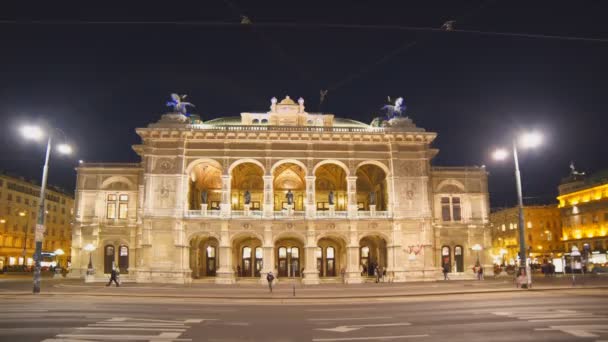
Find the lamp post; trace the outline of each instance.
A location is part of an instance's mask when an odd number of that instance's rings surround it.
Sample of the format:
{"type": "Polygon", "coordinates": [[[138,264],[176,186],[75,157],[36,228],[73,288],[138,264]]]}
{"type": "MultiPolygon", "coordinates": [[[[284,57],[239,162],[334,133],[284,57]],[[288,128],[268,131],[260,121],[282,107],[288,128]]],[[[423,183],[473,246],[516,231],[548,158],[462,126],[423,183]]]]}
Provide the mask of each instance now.
{"type": "MultiPolygon", "coordinates": [[[[48,133],[47,144],[45,156],[39,200],[39,204],[37,221],[35,233],[35,247],[34,260],[35,264],[33,278],[33,293],[35,294],[40,293],[42,246],[45,227],[44,228],[45,218],[45,194],[48,172],[48,165],[52,148],[53,134],[48,133]]],[[[21,133],[25,138],[38,141],[44,137],[45,133],[40,127],[28,125],[21,128],[21,133]]],[[[62,154],[69,154],[72,152],[72,148],[66,143],[57,145],[57,151],[62,154]]],[[[62,131],[56,130],[62,133],[62,131]]]]}
{"type": "MultiPolygon", "coordinates": [[[[27,244],[28,226],[28,221],[26,218],[26,223],[24,226],[24,236],[23,249],[22,253],[23,261],[22,265],[25,266],[26,264],[26,257],[27,253],[26,248],[27,244]]],[[[27,214],[27,212],[25,211],[21,211],[17,214],[21,217],[25,217],[27,214]]]]}
{"type": "Polygon", "coordinates": [[[476,264],[479,265],[480,265],[479,252],[482,248],[481,245],[477,244],[476,244],[471,247],[472,250],[476,251],[476,258],[477,256],[476,264]]]}
{"type": "Polygon", "coordinates": [[[572,286],[575,286],[575,266],[579,264],[576,262],[575,261],[575,257],[579,257],[580,259],[581,254],[577,246],[572,246],[571,251],[571,255],[570,253],[571,258],[571,262],[572,282],[572,286]]]}
{"type": "MultiPolygon", "coordinates": [[[[523,208],[523,201],[521,179],[518,156],[518,141],[514,139],[512,143],[512,150],[514,162],[516,185],[518,204],[518,224],[520,251],[519,250],[520,268],[525,268],[527,260],[525,242],[525,224],[523,208]]],[[[519,145],[525,148],[533,148],[539,146],[542,141],[542,136],[537,132],[528,132],[519,136],[519,145]]],[[[496,160],[503,160],[507,158],[509,153],[506,149],[501,149],[494,150],[493,157],[496,160]]]]}
{"type": "Polygon", "coordinates": [[[505,255],[508,253],[506,249],[502,248],[501,250],[500,248],[500,254],[502,259],[502,263],[504,267],[506,264],[505,259],[505,255]]]}
{"type": "Polygon", "coordinates": [[[95,249],[95,246],[89,243],[90,244],[88,244],[84,246],[84,250],[89,252],[89,261],[87,269],[87,276],[91,276],[94,274],[94,270],[92,262],[92,251],[96,250],[95,249]]]}

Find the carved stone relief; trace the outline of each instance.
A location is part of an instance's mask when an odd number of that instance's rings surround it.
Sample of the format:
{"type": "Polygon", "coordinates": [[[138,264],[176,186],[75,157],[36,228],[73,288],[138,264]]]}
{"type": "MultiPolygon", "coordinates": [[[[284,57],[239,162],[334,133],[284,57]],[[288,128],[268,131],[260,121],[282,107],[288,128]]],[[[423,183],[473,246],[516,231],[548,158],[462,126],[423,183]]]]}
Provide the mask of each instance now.
{"type": "Polygon", "coordinates": [[[160,158],[156,161],[154,171],[156,173],[175,173],[176,171],[176,163],[174,159],[166,158],[160,158]]]}

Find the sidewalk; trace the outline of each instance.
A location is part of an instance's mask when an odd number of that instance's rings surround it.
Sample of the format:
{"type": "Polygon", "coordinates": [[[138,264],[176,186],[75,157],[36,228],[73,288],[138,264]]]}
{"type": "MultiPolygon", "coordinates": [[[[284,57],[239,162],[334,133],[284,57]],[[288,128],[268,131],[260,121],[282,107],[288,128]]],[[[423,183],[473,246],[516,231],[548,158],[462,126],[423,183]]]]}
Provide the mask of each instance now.
{"type": "MultiPolygon", "coordinates": [[[[502,278],[479,281],[470,280],[425,282],[393,283],[369,283],[353,285],[327,284],[310,286],[284,281],[274,287],[273,293],[269,292],[267,286],[256,284],[215,285],[209,284],[176,285],[172,284],[147,284],[127,283],[117,288],[98,283],[84,283],[80,280],[52,279],[43,280],[41,293],[45,295],[74,296],[106,296],[184,298],[219,299],[247,299],[251,300],[270,299],[345,299],[354,298],[363,299],[446,295],[484,293],[497,293],[531,291],[550,291],[600,288],[608,290],[608,276],[587,276],[584,281],[577,276],[577,284],[573,288],[571,277],[535,278],[532,289],[528,290],[516,288],[511,278],[502,278]]],[[[31,295],[31,280],[4,282],[0,279],[0,295],[31,295]]]]}

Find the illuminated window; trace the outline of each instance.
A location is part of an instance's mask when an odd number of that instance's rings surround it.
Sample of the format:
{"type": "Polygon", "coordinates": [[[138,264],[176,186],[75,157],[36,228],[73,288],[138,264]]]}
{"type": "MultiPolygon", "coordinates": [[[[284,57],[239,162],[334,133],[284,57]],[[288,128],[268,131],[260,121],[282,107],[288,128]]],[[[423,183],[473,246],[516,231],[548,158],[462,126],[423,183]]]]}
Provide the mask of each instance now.
{"type": "Polygon", "coordinates": [[[116,195],[112,194],[109,194],[107,198],[107,218],[110,219],[115,219],[116,217],[116,195]]]}
{"type": "Polygon", "coordinates": [[[533,222],[529,221],[527,223],[527,228],[530,228],[528,229],[532,228],[532,223],[533,222]]]}
{"type": "Polygon", "coordinates": [[[506,229],[506,225],[504,224],[502,224],[502,231],[505,231],[506,229]]]}
{"type": "Polygon", "coordinates": [[[461,202],[459,197],[441,197],[441,203],[442,217],[443,221],[461,221],[461,202]]]}
{"type": "Polygon", "coordinates": [[[128,202],[128,195],[120,195],[119,202],[119,218],[121,219],[125,219],[127,218],[128,202]]]}

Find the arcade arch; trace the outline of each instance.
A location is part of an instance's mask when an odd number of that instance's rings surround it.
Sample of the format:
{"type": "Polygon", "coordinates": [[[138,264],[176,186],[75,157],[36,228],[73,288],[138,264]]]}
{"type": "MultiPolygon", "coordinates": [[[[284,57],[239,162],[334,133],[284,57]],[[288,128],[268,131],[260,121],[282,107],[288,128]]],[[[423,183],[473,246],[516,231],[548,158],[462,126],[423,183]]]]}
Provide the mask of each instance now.
{"type": "Polygon", "coordinates": [[[362,276],[374,276],[374,269],[378,266],[379,271],[387,268],[387,242],[381,235],[369,235],[360,239],[359,247],[360,255],[360,266],[362,269],[362,276]]]}
{"type": "Polygon", "coordinates": [[[333,193],[333,199],[336,212],[337,211],[346,211],[348,203],[347,192],[347,178],[348,170],[338,163],[327,162],[317,166],[314,171],[315,181],[315,196],[316,210],[321,211],[328,210],[330,203],[330,193],[333,193]]]}
{"type": "Polygon", "coordinates": [[[232,255],[234,262],[234,270],[238,278],[243,278],[260,277],[263,266],[263,252],[261,240],[255,236],[244,235],[234,239],[232,243],[232,255]]]}
{"type": "Polygon", "coordinates": [[[243,162],[231,168],[231,206],[233,210],[243,210],[248,197],[250,198],[250,210],[261,210],[261,206],[263,202],[264,190],[264,182],[263,178],[264,174],[264,169],[256,162],[243,162]],[[249,196],[247,196],[247,192],[249,192],[249,196]]]}
{"type": "Polygon", "coordinates": [[[219,163],[212,161],[202,161],[192,166],[189,172],[188,204],[189,210],[200,210],[205,198],[207,200],[207,209],[219,209],[221,201],[222,176],[222,169],[219,163]]]}
{"type": "Polygon", "coordinates": [[[212,277],[216,276],[216,272],[219,267],[219,243],[217,238],[208,236],[194,236],[190,242],[190,267],[192,271],[192,277],[196,279],[206,277],[212,277]]]}
{"type": "Polygon", "coordinates": [[[359,210],[370,210],[370,205],[375,205],[376,210],[381,211],[387,210],[388,205],[387,176],[385,170],[377,165],[373,164],[364,164],[357,168],[356,172],[357,182],[356,180],[357,198],[357,203],[359,210]]]}
{"type": "Polygon", "coordinates": [[[275,243],[275,256],[277,273],[278,277],[301,277],[305,263],[304,246],[303,242],[298,239],[291,237],[285,237],[277,240],[275,243]]]}
{"type": "Polygon", "coordinates": [[[319,239],[315,252],[316,266],[319,273],[319,277],[335,277],[340,276],[341,270],[346,268],[346,253],[345,242],[339,238],[330,236],[319,239]]]}
{"type": "Polygon", "coordinates": [[[291,162],[286,162],[279,165],[275,165],[272,170],[274,198],[274,210],[282,210],[287,208],[288,202],[287,196],[290,191],[293,196],[294,205],[293,210],[300,211],[304,210],[304,204],[306,196],[306,173],[305,169],[301,163],[291,162]]]}

